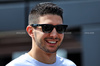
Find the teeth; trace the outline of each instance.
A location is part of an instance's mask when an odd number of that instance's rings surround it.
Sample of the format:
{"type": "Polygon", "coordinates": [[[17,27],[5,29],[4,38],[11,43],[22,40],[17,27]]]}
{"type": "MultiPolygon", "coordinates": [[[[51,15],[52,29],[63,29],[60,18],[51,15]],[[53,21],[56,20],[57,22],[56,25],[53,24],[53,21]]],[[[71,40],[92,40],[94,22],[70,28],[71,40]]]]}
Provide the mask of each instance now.
{"type": "Polygon", "coordinates": [[[57,43],[54,41],[47,41],[50,43],[57,43]]]}

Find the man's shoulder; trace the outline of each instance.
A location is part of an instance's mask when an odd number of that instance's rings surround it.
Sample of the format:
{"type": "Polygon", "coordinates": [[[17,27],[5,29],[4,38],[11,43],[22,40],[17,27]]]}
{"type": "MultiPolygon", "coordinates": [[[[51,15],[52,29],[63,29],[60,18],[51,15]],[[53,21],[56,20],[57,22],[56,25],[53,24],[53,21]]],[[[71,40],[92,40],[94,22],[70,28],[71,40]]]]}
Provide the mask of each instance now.
{"type": "Polygon", "coordinates": [[[26,63],[27,59],[26,61],[26,56],[28,55],[24,54],[22,55],[8,63],[6,66],[21,66],[22,63],[23,65],[22,66],[26,63]]]}
{"type": "Polygon", "coordinates": [[[65,58],[58,56],[57,55],[57,59],[58,63],[63,65],[64,66],[76,66],[76,64],[72,61],[66,58],[65,58]]]}

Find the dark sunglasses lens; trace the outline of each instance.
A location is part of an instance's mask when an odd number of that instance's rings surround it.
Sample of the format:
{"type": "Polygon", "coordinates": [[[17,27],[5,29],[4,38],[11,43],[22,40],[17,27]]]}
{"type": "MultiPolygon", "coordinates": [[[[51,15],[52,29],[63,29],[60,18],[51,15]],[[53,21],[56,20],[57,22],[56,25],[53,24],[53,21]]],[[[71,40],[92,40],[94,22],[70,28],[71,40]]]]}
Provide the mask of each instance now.
{"type": "Polygon", "coordinates": [[[52,31],[53,27],[52,25],[44,25],[46,24],[42,25],[42,29],[44,33],[50,33],[52,31]]]}
{"type": "Polygon", "coordinates": [[[57,32],[60,33],[64,33],[66,29],[66,26],[62,25],[58,25],[56,28],[57,32]]]}

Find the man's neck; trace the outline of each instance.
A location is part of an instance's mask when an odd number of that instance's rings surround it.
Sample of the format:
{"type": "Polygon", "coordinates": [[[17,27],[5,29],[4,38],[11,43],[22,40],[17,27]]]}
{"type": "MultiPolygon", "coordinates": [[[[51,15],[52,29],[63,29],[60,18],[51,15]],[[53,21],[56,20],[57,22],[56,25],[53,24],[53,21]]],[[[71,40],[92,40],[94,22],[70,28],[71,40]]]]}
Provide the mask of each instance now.
{"type": "Polygon", "coordinates": [[[28,54],[35,59],[41,62],[48,64],[52,64],[56,62],[56,53],[48,53],[40,49],[36,50],[38,49],[31,49],[28,54]]]}

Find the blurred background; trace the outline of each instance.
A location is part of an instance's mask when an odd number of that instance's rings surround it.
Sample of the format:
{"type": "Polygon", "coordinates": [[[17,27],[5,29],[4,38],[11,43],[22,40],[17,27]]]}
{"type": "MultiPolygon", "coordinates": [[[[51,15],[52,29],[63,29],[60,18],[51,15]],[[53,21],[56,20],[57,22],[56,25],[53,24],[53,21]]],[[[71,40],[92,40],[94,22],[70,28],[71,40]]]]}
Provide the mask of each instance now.
{"type": "Polygon", "coordinates": [[[31,9],[37,4],[41,2],[51,2],[55,3],[61,7],[64,11],[64,24],[65,24],[69,25],[68,30],[68,31],[65,35],[64,39],[60,48],[57,53],[58,55],[62,56],[71,60],[77,64],[77,66],[100,66],[100,0],[0,0],[0,66],[4,66],[13,59],[14,59],[20,55],[27,52],[31,49],[31,39],[26,32],[26,27],[28,24],[28,15],[31,9]]]}

